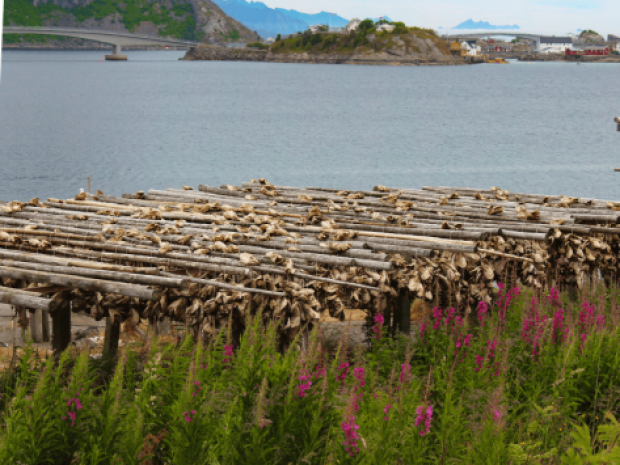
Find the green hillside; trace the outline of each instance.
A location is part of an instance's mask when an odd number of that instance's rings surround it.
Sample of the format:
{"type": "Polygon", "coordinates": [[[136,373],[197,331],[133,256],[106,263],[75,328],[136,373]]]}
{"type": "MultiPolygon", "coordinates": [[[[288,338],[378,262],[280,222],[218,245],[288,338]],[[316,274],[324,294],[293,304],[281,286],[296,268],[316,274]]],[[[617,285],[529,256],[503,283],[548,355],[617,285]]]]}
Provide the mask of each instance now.
{"type": "MultiPolygon", "coordinates": [[[[40,26],[51,25],[62,22],[66,27],[67,21],[73,22],[72,26],[77,26],[87,20],[92,19],[96,21],[100,21],[107,17],[114,17],[116,13],[120,21],[131,33],[144,21],[149,21],[158,27],[158,35],[188,40],[200,40],[197,36],[193,9],[191,5],[186,3],[178,3],[171,8],[159,3],[150,3],[145,0],[95,0],[87,5],[69,9],[60,7],[54,4],[42,4],[35,6],[27,0],[5,0],[5,8],[4,25],[40,26]]],[[[13,34],[4,34],[8,44],[19,37],[13,34]]],[[[40,41],[44,39],[40,38],[33,41],[40,41]]]]}

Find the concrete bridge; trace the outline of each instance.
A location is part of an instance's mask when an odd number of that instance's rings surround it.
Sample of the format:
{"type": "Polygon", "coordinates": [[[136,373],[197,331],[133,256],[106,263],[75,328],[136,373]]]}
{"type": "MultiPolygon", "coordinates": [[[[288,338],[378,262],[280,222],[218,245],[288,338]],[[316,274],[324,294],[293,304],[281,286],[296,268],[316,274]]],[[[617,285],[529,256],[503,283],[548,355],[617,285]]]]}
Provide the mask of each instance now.
{"type": "Polygon", "coordinates": [[[122,46],[151,46],[156,45],[163,46],[188,47],[196,45],[196,42],[186,41],[178,39],[128,33],[124,32],[105,31],[97,30],[44,27],[5,26],[3,32],[6,34],[37,34],[54,35],[79,38],[104,43],[112,44],[114,47],[114,55],[106,55],[106,60],[127,60],[127,56],[122,54],[122,46]]]}
{"type": "Polygon", "coordinates": [[[510,31],[494,31],[474,33],[454,34],[444,36],[448,39],[484,39],[484,38],[501,36],[506,37],[518,37],[535,41],[538,49],[540,45],[540,39],[543,37],[554,37],[550,35],[540,34],[536,34],[521,32],[517,30],[510,31]]]}

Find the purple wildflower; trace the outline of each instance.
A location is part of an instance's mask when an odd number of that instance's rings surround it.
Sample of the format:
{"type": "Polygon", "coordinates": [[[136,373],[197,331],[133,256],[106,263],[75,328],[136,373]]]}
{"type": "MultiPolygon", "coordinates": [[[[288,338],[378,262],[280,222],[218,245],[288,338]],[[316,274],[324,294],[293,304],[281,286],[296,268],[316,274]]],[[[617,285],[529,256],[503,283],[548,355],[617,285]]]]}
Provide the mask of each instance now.
{"type": "Polygon", "coordinates": [[[356,457],[359,452],[359,448],[357,443],[358,437],[357,431],[360,427],[355,422],[355,418],[352,414],[348,421],[344,421],[341,423],[341,427],[345,434],[345,440],[343,444],[346,452],[352,457],[356,457]]]}
{"type": "Polygon", "coordinates": [[[417,428],[424,424],[424,429],[420,429],[419,433],[422,437],[430,433],[433,411],[432,405],[425,406],[421,404],[416,410],[417,417],[414,426],[417,428]]]}
{"type": "Polygon", "coordinates": [[[385,319],[383,315],[379,313],[375,317],[375,324],[373,327],[373,331],[375,334],[373,337],[376,339],[380,339],[382,334],[382,327],[384,323],[385,319]]]}
{"type": "Polygon", "coordinates": [[[390,404],[386,404],[383,410],[383,411],[385,415],[384,420],[387,421],[389,420],[388,413],[391,406],[390,404]]]}

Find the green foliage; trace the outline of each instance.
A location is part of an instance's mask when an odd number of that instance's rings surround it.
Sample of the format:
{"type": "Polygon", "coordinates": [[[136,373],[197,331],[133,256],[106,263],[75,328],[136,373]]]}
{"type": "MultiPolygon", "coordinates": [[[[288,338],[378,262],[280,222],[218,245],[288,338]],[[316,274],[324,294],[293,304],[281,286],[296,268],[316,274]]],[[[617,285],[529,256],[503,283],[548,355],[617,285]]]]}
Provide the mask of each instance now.
{"type": "Polygon", "coordinates": [[[246,47],[252,48],[256,48],[261,50],[265,50],[269,49],[269,46],[260,42],[254,42],[246,45],[246,47]]]}
{"type": "Polygon", "coordinates": [[[609,422],[598,427],[598,431],[594,438],[590,435],[590,428],[586,425],[579,426],[571,434],[573,441],[571,447],[562,458],[562,465],[577,465],[614,464],[620,462],[620,424],[612,413],[607,412],[606,417],[609,422]]]}
{"type": "Polygon", "coordinates": [[[150,21],[157,26],[161,26],[158,31],[159,35],[190,40],[196,40],[195,30],[196,28],[193,9],[190,3],[176,4],[171,8],[162,3],[152,3],[145,0],[125,0],[121,3],[114,0],[94,0],[87,5],[69,9],[43,3],[35,6],[27,0],[5,0],[4,25],[41,26],[63,18],[74,18],[78,24],[89,19],[100,21],[107,17],[113,17],[116,13],[127,29],[132,32],[139,26],[142,21],[150,21]]]}
{"type": "Polygon", "coordinates": [[[360,34],[367,34],[371,29],[375,29],[375,25],[373,21],[370,19],[366,19],[362,21],[358,27],[357,32],[360,34]]]}
{"type": "Polygon", "coordinates": [[[405,34],[409,32],[409,29],[404,25],[398,25],[390,32],[393,34],[405,34]]]}
{"type": "MultiPolygon", "coordinates": [[[[294,340],[290,349],[281,353],[276,324],[259,315],[249,316],[239,345],[233,348],[225,329],[206,344],[188,338],[178,345],[154,342],[142,346],[126,346],[115,366],[66,351],[59,360],[37,361],[29,348],[4,371],[0,380],[0,464],[181,464],[385,464],[566,465],[611,464],[620,461],[620,425],[617,420],[620,379],[620,330],[616,325],[620,310],[605,291],[584,293],[579,304],[565,301],[552,290],[549,294],[516,289],[500,291],[493,309],[482,306],[468,316],[437,308],[419,327],[415,338],[389,334],[388,326],[376,319],[371,346],[349,347],[346,337],[331,341],[316,328],[305,345],[294,340]]],[[[294,39],[311,43],[312,34],[294,39]]]]}
{"type": "Polygon", "coordinates": [[[240,39],[241,37],[239,31],[236,29],[232,29],[231,33],[225,34],[220,31],[220,35],[226,40],[235,41],[240,39]]]}
{"type": "Polygon", "coordinates": [[[594,34],[599,35],[599,33],[593,30],[587,29],[588,30],[584,30],[580,33],[580,37],[584,37],[587,34],[594,34]]]}

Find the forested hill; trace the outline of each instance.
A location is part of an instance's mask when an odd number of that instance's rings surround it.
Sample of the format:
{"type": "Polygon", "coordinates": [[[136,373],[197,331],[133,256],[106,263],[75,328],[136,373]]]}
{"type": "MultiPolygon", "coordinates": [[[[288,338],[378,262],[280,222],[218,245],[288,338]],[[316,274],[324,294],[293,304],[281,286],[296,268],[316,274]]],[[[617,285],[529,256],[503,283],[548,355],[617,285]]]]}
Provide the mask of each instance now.
{"type": "MultiPolygon", "coordinates": [[[[71,27],[108,30],[165,36],[214,44],[222,44],[232,41],[256,41],[257,34],[228,16],[215,4],[210,0],[95,0],[91,2],[87,0],[5,0],[4,25],[71,27]]],[[[10,43],[20,39],[14,35],[5,34],[5,40],[10,43]]]]}

